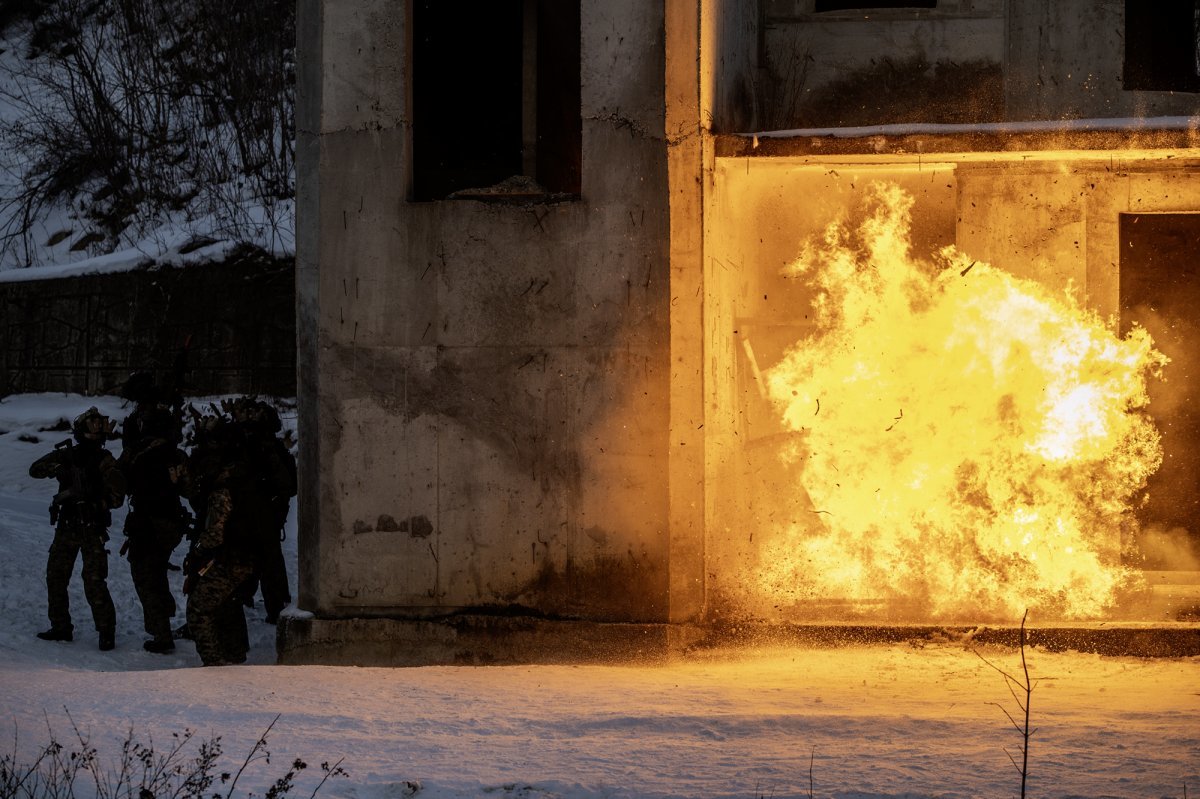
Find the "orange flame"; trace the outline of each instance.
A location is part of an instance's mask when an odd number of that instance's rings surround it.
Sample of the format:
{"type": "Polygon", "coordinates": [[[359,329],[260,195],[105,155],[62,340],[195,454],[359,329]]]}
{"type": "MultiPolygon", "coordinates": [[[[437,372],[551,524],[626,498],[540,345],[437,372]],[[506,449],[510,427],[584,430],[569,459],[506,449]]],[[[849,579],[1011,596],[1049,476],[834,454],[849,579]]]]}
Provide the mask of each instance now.
{"type": "Polygon", "coordinates": [[[766,375],[768,390],[788,429],[799,433],[789,456],[800,460],[813,523],[795,522],[780,534],[766,555],[761,587],[779,600],[842,599],[860,603],[887,601],[893,617],[1013,619],[1029,607],[1059,618],[1095,618],[1103,615],[1134,575],[1119,563],[1122,525],[1130,522],[1130,501],[1162,461],[1158,432],[1144,412],[1147,377],[1159,376],[1166,361],[1140,327],[1121,340],[1069,294],[1060,296],[946,247],[931,264],[910,257],[909,231],[913,200],[895,185],[877,184],[868,191],[868,216],[855,232],[836,222],[826,229],[822,246],[809,246],[791,269],[816,287],[819,334],[799,342],[766,375]]]}

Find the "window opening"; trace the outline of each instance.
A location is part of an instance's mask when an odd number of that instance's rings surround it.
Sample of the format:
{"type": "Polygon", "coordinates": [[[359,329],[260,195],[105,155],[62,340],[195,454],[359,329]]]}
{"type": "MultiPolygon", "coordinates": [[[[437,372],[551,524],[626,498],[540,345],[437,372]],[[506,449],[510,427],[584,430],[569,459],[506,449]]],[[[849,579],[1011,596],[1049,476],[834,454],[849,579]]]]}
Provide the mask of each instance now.
{"type": "Polygon", "coordinates": [[[1157,0],[1153,3],[1142,0],[1125,0],[1125,39],[1123,89],[1132,90],[1200,92],[1200,0],[1157,0]]]}
{"type": "Polygon", "coordinates": [[[875,0],[875,2],[856,2],[852,0],[815,0],[814,13],[837,11],[856,10],[922,8],[937,8],[936,0],[920,0],[916,2],[895,0],[875,0]]]}
{"type": "Polygon", "coordinates": [[[1121,245],[1119,270],[1120,324],[1123,336],[1137,323],[1152,335],[1156,347],[1172,360],[1164,370],[1165,381],[1150,381],[1148,410],[1162,436],[1163,464],[1149,480],[1144,504],[1138,508],[1140,567],[1155,570],[1190,570],[1200,568],[1193,560],[1200,555],[1200,357],[1194,343],[1200,334],[1200,213],[1120,214],[1119,231],[1121,245]]]}
{"type": "Polygon", "coordinates": [[[579,194],[581,179],[580,22],[579,3],[560,0],[414,0],[412,44],[413,196],[417,201],[467,196],[479,199],[524,199],[552,194],[579,194]]]}

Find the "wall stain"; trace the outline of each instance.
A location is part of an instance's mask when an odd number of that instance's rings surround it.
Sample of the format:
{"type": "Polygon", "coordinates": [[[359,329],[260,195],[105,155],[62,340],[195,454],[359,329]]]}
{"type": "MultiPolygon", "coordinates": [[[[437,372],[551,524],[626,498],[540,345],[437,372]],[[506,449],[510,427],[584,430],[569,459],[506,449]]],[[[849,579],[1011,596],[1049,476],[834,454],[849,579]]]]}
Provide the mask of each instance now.
{"type": "Polygon", "coordinates": [[[502,598],[506,603],[519,607],[531,606],[550,616],[564,618],[584,618],[597,621],[649,622],[665,620],[667,613],[667,572],[663,565],[644,553],[638,554],[630,550],[623,555],[603,553],[584,559],[568,557],[561,567],[547,560],[532,580],[502,598]]]}
{"type": "Polygon", "coordinates": [[[426,515],[414,515],[398,522],[389,514],[380,514],[374,525],[360,519],[353,522],[352,529],[353,534],[362,534],[374,532],[388,533],[395,532],[406,532],[415,538],[428,538],[434,531],[434,526],[426,515]]]}

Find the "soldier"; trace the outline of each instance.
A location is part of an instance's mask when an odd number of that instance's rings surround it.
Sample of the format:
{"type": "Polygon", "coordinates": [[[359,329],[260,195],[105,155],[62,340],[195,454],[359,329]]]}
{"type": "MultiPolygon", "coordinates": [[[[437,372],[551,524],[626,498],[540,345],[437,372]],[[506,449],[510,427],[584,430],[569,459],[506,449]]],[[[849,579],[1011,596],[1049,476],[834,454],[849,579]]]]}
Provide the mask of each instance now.
{"type": "Polygon", "coordinates": [[[290,507],[290,500],[297,494],[297,476],[295,459],[285,442],[276,435],[282,426],[277,410],[268,403],[250,398],[241,398],[230,405],[231,414],[244,432],[248,462],[254,476],[257,495],[255,505],[262,514],[255,520],[256,568],[246,593],[251,598],[260,587],[268,624],[275,624],[280,613],[291,601],[285,562],[282,550],[284,527],[290,507]]]}
{"type": "Polygon", "coordinates": [[[195,484],[194,507],[201,504],[205,509],[204,522],[198,528],[185,564],[188,630],[204,665],[226,665],[244,662],[248,651],[248,636],[242,602],[245,587],[255,569],[254,520],[257,515],[254,480],[238,428],[228,419],[218,417],[214,420],[204,419],[205,446],[201,453],[193,452],[189,467],[195,484]]]}
{"type": "Polygon", "coordinates": [[[118,463],[127,479],[130,505],[124,528],[126,540],[120,551],[128,557],[132,580],[143,609],[144,630],[152,637],[142,645],[149,652],[165,654],[175,650],[170,622],[176,611],[176,604],[168,582],[171,555],[188,527],[190,516],[180,503],[181,485],[184,478],[186,454],[177,446],[183,437],[181,421],[167,404],[159,401],[152,382],[139,381],[138,377],[147,373],[135,373],[123,387],[122,396],[136,401],[135,409],[127,417],[122,427],[123,449],[118,463]]]}
{"type": "MultiPolygon", "coordinates": [[[[184,560],[185,579],[182,592],[187,595],[195,581],[195,567],[191,561],[197,539],[203,533],[206,520],[208,499],[216,476],[221,470],[224,456],[218,438],[227,422],[215,405],[210,404],[211,413],[202,412],[189,402],[186,409],[192,421],[187,443],[190,449],[183,471],[184,477],[182,491],[192,511],[193,524],[186,532],[188,543],[188,553],[184,560]]],[[[186,621],[173,632],[173,637],[192,640],[190,629],[186,621]]]]}
{"type": "Polygon", "coordinates": [[[82,555],[82,579],[102,652],[115,647],[115,608],[106,583],[108,568],[106,547],[112,509],[121,506],[125,496],[125,479],[104,442],[113,437],[114,423],[92,406],[73,421],[74,445],[69,438],[30,466],[29,475],[35,478],[57,478],[60,487],[50,506],[51,523],[55,525],[55,535],[48,554],[46,574],[50,628],[36,635],[44,641],[73,641],[73,626],[70,613],[68,587],[77,556],[82,555]]]}

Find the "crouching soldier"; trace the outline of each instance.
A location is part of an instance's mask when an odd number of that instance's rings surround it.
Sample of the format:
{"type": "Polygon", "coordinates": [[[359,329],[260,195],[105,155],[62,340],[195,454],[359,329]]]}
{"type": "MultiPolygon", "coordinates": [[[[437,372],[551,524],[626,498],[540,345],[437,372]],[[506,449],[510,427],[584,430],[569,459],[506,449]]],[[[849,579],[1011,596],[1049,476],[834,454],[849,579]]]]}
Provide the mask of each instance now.
{"type": "Polygon", "coordinates": [[[255,571],[255,550],[253,530],[255,482],[244,453],[244,447],[233,424],[222,418],[208,429],[209,447],[220,451],[219,464],[208,458],[213,472],[207,473],[203,466],[191,467],[197,490],[204,498],[204,517],[185,562],[188,630],[204,666],[244,663],[248,650],[248,636],[243,606],[244,587],[255,571]]]}
{"type": "Polygon", "coordinates": [[[82,555],[82,576],[85,594],[99,638],[99,649],[107,651],[115,647],[115,608],[107,586],[108,565],[106,545],[112,510],[124,502],[126,484],[124,477],[104,442],[113,437],[114,423],[93,407],[76,417],[73,424],[74,445],[69,438],[30,466],[29,475],[35,478],[56,478],[60,485],[50,507],[51,523],[55,525],[55,535],[49,550],[46,573],[50,629],[37,634],[42,640],[69,641],[73,640],[73,625],[70,613],[68,589],[77,556],[82,555]]]}
{"type": "Polygon", "coordinates": [[[179,500],[184,481],[186,454],[177,446],[181,439],[181,426],[171,412],[164,406],[139,407],[126,421],[123,430],[124,445],[118,463],[127,479],[130,507],[124,526],[126,540],[120,551],[128,557],[131,577],[143,610],[144,629],[151,638],[142,644],[148,652],[165,654],[174,650],[171,621],[176,611],[176,605],[168,580],[171,554],[182,539],[191,518],[179,500]]]}

